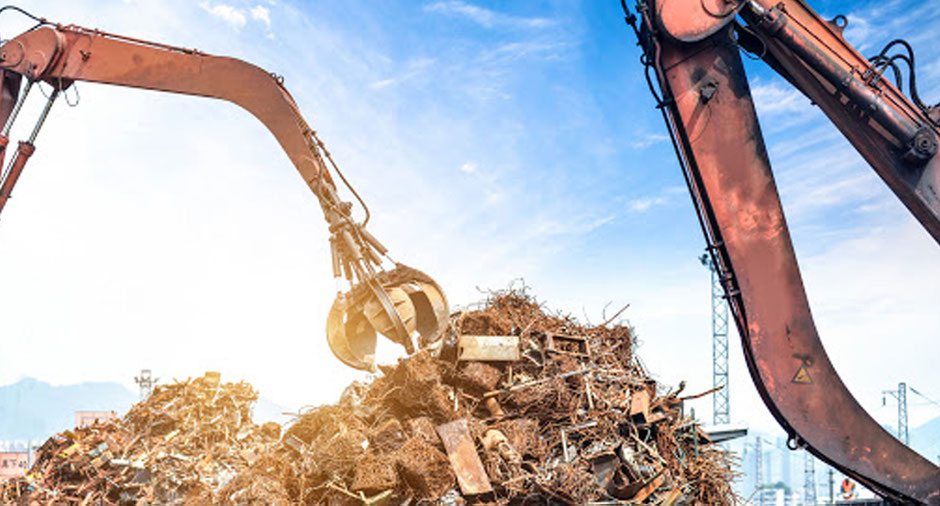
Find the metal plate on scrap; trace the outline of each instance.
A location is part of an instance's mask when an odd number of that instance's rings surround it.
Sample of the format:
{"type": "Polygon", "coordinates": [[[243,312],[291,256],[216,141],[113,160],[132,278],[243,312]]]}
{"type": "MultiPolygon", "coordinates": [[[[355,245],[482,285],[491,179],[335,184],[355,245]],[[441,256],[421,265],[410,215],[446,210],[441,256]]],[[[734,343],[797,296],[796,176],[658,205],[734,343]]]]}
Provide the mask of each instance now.
{"type": "Polygon", "coordinates": [[[492,488],[476,450],[475,445],[469,431],[466,418],[438,426],[436,428],[445,448],[451,465],[456,475],[461,492],[465,495],[477,495],[491,492],[492,488]]]}
{"type": "Polygon", "coordinates": [[[520,359],[519,344],[519,336],[489,336],[461,335],[458,340],[459,360],[494,361],[516,361],[520,359]]]}

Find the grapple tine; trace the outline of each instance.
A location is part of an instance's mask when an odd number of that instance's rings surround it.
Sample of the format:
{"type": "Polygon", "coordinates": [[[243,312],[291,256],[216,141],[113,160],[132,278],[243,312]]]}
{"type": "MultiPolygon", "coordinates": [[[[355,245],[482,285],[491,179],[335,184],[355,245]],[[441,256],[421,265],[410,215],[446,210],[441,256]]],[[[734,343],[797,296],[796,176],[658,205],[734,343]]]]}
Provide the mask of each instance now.
{"type": "Polygon", "coordinates": [[[332,351],[342,362],[357,369],[373,371],[375,367],[376,334],[381,334],[390,340],[404,346],[408,353],[416,352],[415,339],[419,350],[439,340],[448,324],[449,311],[445,295],[435,281],[421,271],[399,264],[393,270],[380,272],[370,279],[356,285],[348,292],[337,297],[329,313],[327,324],[327,339],[332,351]]]}
{"type": "Polygon", "coordinates": [[[330,348],[336,357],[348,366],[358,369],[372,371],[375,366],[376,332],[362,313],[350,312],[345,295],[340,295],[333,303],[327,319],[327,338],[330,348]]]}

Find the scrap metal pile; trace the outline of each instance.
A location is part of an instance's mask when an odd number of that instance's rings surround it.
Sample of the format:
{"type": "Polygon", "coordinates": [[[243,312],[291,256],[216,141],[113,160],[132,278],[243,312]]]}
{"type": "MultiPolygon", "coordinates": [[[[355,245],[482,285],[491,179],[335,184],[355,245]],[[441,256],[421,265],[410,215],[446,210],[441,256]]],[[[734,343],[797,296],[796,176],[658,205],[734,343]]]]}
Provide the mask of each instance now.
{"type": "Polygon", "coordinates": [[[214,491],[228,482],[261,455],[269,452],[280,437],[280,425],[273,423],[258,426],[251,421],[251,410],[258,394],[248,383],[220,383],[218,373],[207,373],[204,377],[157,387],[147,400],[136,405],[120,420],[111,420],[63,432],[47,440],[38,450],[32,468],[22,477],[0,484],[0,504],[125,504],[212,503],[214,491]]]}
{"type": "Polygon", "coordinates": [[[4,488],[0,501],[31,492],[33,497],[135,504],[159,503],[387,505],[400,504],[731,504],[735,498],[730,486],[735,474],[733,457],[710,441],[694,420],[683,415],[681,391],[663,392],[632,355],[633,335],[626,325],[584,326],[567,317],[547,314],[535,300],[519,289],[492,293],[479,309],[454,314],[448,335],[439,347],[419,353],[381,371],[372,382],[349,385],[337,404],[317,407],[298,415],[282,436],[251,423],[248,410],[256,395],[246,384],[214,386],[202,379],[160,389],[118,422],[65,433],[48,441],[28,477],[4,488]]]}

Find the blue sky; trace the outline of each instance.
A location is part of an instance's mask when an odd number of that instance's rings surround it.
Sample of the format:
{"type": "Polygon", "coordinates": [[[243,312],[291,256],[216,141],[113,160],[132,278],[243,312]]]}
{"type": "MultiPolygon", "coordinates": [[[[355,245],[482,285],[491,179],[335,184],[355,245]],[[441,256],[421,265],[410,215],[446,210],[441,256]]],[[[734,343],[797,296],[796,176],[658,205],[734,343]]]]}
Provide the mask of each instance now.
{"type": "MultiPolygon", "coordinates": [[[[24,1],[22,6],[51,19],[238,57],[282,75],[301,109],[374,211],[370,229],[391,248],[394,258],[426,270],[442,284],[455,307],[481,299],[480,291],[523,279],[549,306],[595,322],[623,304],[642,341],[638,351],[649,369],[667,385],[686,379],[694,392],[711,387],[708,275],[696,258],[705,246],[679,170],[643,78],[633,35],[622,20],[619,2],[342,2],[130,0],[24,1]]],[[[57,103],[19,188],[0,222],[0,302],[5,334],[0,362],[0,383],[32,375],[48,381],[117,380],[127,383],[144,366],[166,379],[198,375],[208,368],[253,382],[265,395],[290,408],[332,401],[349,381],[361,377],[331,358],[321,330],[336,287],[330,277],[325,228],[317,205],[267,131],[243,110],[211,100],[83,84],[78,108],[57,103]]],[[[748,62],[748,72],[816,320],[830,355],[854,394],[882,421],[891,421],[894,409],[880,406],[880,392],[903,380],[940,399],[935,338],[940,332],[936,301],[940,277],[940,250],[818,110],[760,63],[748,62]]],[[[908,37],[917,51],[921,94],[928,102],[940,96],[940,66],[930,30],[940,15],[928,3],[895,1],[813,2],[821,13],[849,15],[847,37],[868,55],[896,36],[908,37]]],[[[773,427],[745,374],[739,346],[732,342],[732,419],[773,427]]],[[[0,35],[8,38],[26,25],[14,16],[0,18],[0,35]]],[[[13,134],[21,139],[41,103],[35,97],[13,134]]],[[[912,410],[912,424],[939,414],[930,406],[912,410]]],[[[710,400],[695,403],[699,416],[710,420],[710,400]]]]}

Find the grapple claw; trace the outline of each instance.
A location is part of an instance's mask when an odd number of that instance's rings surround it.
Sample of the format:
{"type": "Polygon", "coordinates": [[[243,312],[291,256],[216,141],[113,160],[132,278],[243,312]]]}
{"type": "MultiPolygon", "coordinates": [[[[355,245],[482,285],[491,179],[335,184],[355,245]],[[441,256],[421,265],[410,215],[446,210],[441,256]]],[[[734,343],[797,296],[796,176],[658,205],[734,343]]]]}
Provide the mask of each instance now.
{"type": "Polygon", "coordinates": [[[327,321],[327,339],[330,347],[336,357],[353,368],[372,371],[375,367],[376,334],[381,334],[392,341],[401,344],[409,354],[436,341],[441,337],[448,323],[449,311],[445,295],[435,281],[421,271],[399,264],[393,270],[380,272],[373,277],[357,284],[348,292],[338,295],[329,313],[327,321]]]}

